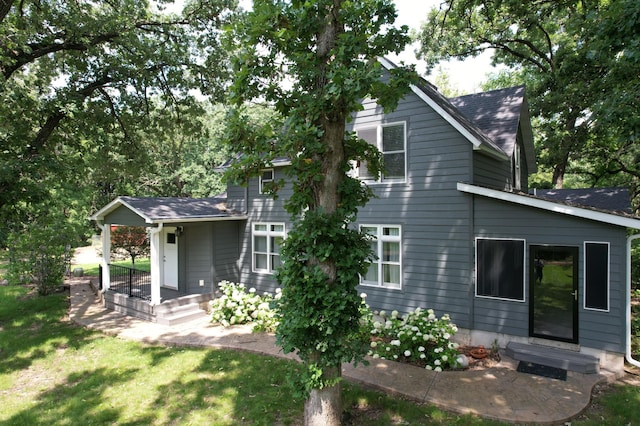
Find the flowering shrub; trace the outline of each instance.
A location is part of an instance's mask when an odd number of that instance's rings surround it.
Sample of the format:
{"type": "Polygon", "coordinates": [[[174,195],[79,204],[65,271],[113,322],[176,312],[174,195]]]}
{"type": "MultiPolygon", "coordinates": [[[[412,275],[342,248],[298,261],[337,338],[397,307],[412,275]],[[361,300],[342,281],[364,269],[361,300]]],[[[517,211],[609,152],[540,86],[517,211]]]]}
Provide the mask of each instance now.
{"type": "MultiPolygon", "coordinates": [[[[370,341],[368,355],[377,358],[413,363],[435,371],[458,367],[458,344],[450,341],[451,337],[457,332],[457,326],[450,321],[448,313],[438,319],[432,309],[426,310],[419,308],[401,317],[395,310],[389,315],[382,310],[379,314],[383,321],[374,321],[373,314],[365,302],[366,294],[360,294],[362,300],[360,308],[360,331],[352,335],[352,339],[370,341]]],[[[276,289],[276,294],[264,293],[261,297],[253,287],[247,291],[245,285],[222,280],[218,285],[223,295],[211,301],[212,321],[227,326],[238,324],[254,323],[254,332],[274,332],[278,324],[276,311],[281,295],[280,289],[276,289]]]]}
{"type": "Polygon", "coordinates": [[[220,282],[218,285],[222,293],[220,297],[215,299],[210,302],[212,313],[212,322],[227,326],[238,324],[254,323],[254,331],[266,331],[270,332],[275,330],[277,323],[272,305],[280,299],[280,289],[276,289],[275,297],[269,293],[265,293],[261,296],[257,294],[255,289],[251,288],[247,291],[244,284],[238,284],[224,280],[220,282]]]}
{"type": "Polygon", "coordinates": [[[451,323],[448,313],[438,319],[432,309],[425,310],[418,308],[408,314],[400,317],[397,311],[393,311],[389,317],[383,310],[379,314],[383,321],[376,321],[371,324],[371,338],[369,355],[376,358],[415,363],[431,370],[440,371],[458,366],[458,344],[449,340],[457,330],[456,324],[451,323]]]}

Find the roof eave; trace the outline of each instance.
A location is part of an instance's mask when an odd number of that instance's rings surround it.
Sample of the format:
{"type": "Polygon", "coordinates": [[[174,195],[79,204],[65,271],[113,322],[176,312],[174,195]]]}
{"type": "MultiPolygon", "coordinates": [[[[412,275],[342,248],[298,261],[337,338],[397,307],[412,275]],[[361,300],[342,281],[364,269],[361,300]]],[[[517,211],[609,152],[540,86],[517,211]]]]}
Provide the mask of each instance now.
{"type": "Polygon", "coordinates": [[[151,220],[150,224],[154,224],[185,223],[212,222],[223,221],[232,221],[236,220],[240,221],[244,220],[248,220],[248,216],[246,215],[231,216],[225,215],[219,215],[217,216],[207,216],[195,217],[173,218],[156,218],[151,220]]]}
{"type": "Polygon", "coordinates": [[[526,206],[537,208],[553,212],[614,225],[627,228],[640,229],[640,219],[631,218],[609,213],[577,207],[540,199],[472,185],[467,183],[457,182],[457,189],[462,192],[473,194],[526,206]]]}
{"type": "Polygon", "coordinates": [[[153,223],[151,218],[145,215],[139,210],[135,208],[125,201],[119,196],[104,207],[97,212],[88,218],[97,222],[103,221],[106,216],[114,211],[121,206],[123,206],[127,208],[140,217],[147,223],[153,223]]]}

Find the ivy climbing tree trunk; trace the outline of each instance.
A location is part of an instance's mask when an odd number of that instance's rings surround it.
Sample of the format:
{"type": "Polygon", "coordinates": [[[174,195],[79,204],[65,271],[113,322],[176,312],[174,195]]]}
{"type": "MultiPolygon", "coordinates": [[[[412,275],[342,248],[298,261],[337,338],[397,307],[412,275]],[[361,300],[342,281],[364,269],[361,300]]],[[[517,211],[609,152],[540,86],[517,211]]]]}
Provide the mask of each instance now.
{"type": "Polygon", "coordinates": [[[238,154],[236,163],[226,177],[241,184],[271,165],[274,159],[288,158],[291,165],[284,170],[285,178],[277,180],[267,189],[275,196],[284,185],[292,185],[292,194],[283,204],[292,217],[293,228],[288,231],[281,250],[282,264],[275,275],[283,288],[277,314],[280,321],[275,337],[285,353],[295,352],[305,365],[304,373],[297,378],[297,389],[305,398],[305,425],[340,425],[342,413],[340,380],[342,363],[362,361],[368,347],[358,328],[363,302],[356,290],[360,274],[366,273],[372,255],[367,236],[352,226],[359,208],[371,198],[372,192],[364,183],[348,175],[351,161],[365,161],[369,172],[378,175],[382,167],[380,153],[365,141],[346,131],[346,123],[365,98],[375,99],[385,110],[393,109],[417,76],[413,69],[399,67],[387,76],[377,58],[389,52],[400,52],[408,42],[407,28],[397,29],[391,27],[396,15],[393,3],[388,0],[320,0],[314,2],[255,0],[252,11],[237,21],[230,38],[236,43],[228,48],[236,53],[233,85],[229,104],[234,106],[228,114],[228,133],[230,145],[238,154]],[[246,118],[245,105],[256,98],[273,104],[285,121],[282,127],[252,125],[246,118]]]}

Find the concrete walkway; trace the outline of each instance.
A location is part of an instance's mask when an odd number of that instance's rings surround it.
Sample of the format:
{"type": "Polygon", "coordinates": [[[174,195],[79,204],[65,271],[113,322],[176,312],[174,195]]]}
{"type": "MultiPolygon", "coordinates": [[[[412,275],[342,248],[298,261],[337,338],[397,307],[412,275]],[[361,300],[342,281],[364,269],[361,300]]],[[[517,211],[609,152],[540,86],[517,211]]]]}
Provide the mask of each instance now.
{"type": "MultiPolygon", "coordinates": [[[[343,367],[343,376],[348,380],[392,394],[400,395],[418,402],[433,404],[444,409],[465,414],[470,413],[489,419],[513,423],[538,423],[561,424],[580,414],[589,404],[592,389],[596,383],[614,379],[605,373],[587,375],[569,372],[565,381],[516,372],[517,362],[502,355],[502,361],[495,367],[477,370],[434,372],[410,365],[389,361],[370,359],[370,365],[354,367],[349,365],[343,367]]],[[[76,279],[70,281],[71,296],[70,319],[76,323],[121,338],[156,344],[239,349],[256,353],[294,359],[292,355],[285,356],[275,342],[274,336],[266,333],[252,333],[251,326],[245,325],[226,328],[201,320],[176,326],[165,326],[137,319],[105,309],[86,280],[76,279]]]]}

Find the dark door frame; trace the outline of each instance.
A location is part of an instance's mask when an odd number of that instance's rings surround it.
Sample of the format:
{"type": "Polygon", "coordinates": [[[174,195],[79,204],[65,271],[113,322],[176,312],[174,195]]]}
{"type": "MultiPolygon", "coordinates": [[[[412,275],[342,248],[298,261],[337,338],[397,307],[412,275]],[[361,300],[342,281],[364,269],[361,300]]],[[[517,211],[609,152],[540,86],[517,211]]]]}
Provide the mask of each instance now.
{"type": "Polygon", "coordinates": [[[579,330],[579,318],[578,314],[579,308],[579,258],[580,250],[578,246],[557,245],[547,244],[529,244],[529,336],[534,337],[571,343],[579,343],[579,337],[578,332],[579,330]],[[537,248],[555,248],[566,249],[573,257],[572,273],[573,275],[572,292],[570,294],[572,297],[572,336],[568,338],[561,336],[555,336],[552,334],[546,334],[536,333],[534,329],[535,299],[535,293],[537,283],[536,262],[536,258],[537,248]]]}

